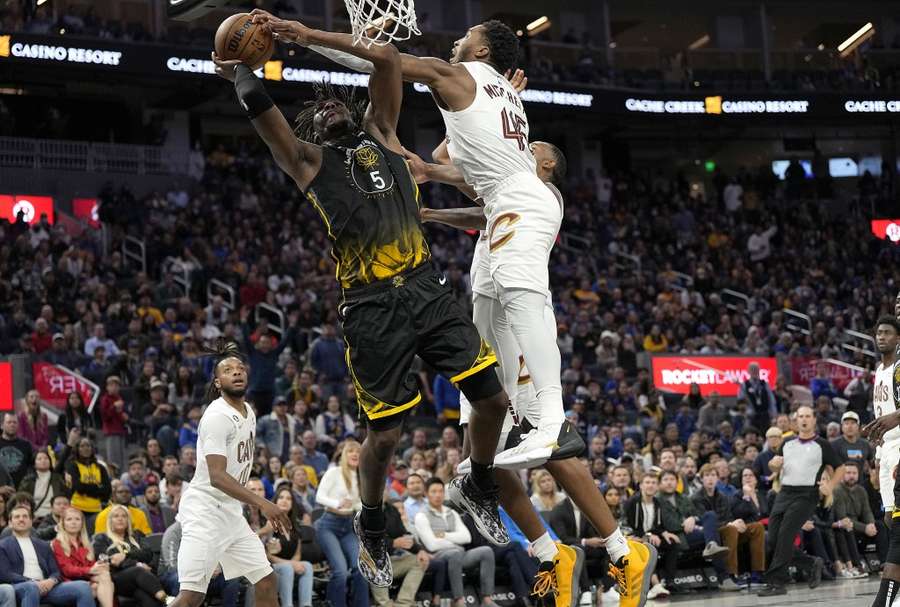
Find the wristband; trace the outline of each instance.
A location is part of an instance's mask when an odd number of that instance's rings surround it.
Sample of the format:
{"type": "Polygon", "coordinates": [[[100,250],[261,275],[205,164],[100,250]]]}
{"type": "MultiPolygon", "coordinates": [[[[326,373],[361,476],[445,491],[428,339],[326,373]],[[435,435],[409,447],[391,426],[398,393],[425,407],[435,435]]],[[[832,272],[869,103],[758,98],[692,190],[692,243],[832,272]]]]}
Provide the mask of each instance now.
{"type": "Polygon", "coordinates": [[[256,118],[274,105],[263,84],[248,66],[240,64],[235,67],[235,78],[234,83],[237,96],[241,106],[251,120],[256,118]]]}

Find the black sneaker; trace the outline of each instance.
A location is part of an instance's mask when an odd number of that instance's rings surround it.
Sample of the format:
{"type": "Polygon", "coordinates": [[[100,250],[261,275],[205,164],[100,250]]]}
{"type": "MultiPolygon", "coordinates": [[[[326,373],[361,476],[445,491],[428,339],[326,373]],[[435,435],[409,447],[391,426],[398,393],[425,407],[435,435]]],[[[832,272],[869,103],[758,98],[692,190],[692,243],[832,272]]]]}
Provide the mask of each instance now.
{"type": "Polygon", "coordinates": [[[372,586],[383,588],[389,588],[393,581],[393,571],[388,549],[387,537],[385,533],[369,533],[362,528],[360,512],[355,515],[353,522],[353,528],[359,539],[359,546],[358,567],[362,574],[372,586]]]}
{"type": "Polygon", "coordinates": [[[824,565],[824,560],[820,557],[815,557],[809,575],[809,580],[808,585],[811,590],[818,587],[821,583],[824,565]]]}
{"type": "Polygon", "coordinates": [[[496,546],[506,546],[510,541],[508,533],[500,519],[498,509],[499,503],[498,490],[482,491],[471,481],[470,474],[453,478],[447,486],[448,501],[470,514],[476,527],[483,537],[496,546]]]}
{"type": "Polygon", "coordinates": [[[763,589],[757,593],[757,596],[764,597],[786,595],[787,593],[786,587],[782,585],[777,585],[769,584],[763,589]]]}

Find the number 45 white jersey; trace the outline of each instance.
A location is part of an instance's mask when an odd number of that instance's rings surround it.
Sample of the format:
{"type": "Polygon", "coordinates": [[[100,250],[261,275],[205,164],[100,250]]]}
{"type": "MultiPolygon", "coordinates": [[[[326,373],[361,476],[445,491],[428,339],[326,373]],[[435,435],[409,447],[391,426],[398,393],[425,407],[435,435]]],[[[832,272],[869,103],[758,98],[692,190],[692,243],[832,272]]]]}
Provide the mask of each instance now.
{"type": "Polygon", "coordinates": [[[247,416],[243,416],[221,398],[210,403],[201,419],[198,430],[197,453],[197,462],[195,474],[182,498],[181,509],[193,513],[217,502],[219,507],[241,516],[242,506],[240,502],[212,486],[206,459],[207,455],[222,455],[226,457],[226,472],[242,485],[246,484],[253,464],[254,444],[256,429],[256,417],[250,405],[245,405],[247,416]]]}
{"type": "Polygon", "coordinates": [[[448,139],[448,152],[453,163],[461,172],[467,183],[474,187],[479,196],[486,199],[491,190],[511,175],[522,172],[534,174],[536,169],[533,155],[529,147],[529,126],[522,102],[518,94],[508,81],[486,62],[474,61],[461,63],[475,81],[475,98],[468,108],[457,111],[449,111],[439,107],[445,122],[448,139]]]}

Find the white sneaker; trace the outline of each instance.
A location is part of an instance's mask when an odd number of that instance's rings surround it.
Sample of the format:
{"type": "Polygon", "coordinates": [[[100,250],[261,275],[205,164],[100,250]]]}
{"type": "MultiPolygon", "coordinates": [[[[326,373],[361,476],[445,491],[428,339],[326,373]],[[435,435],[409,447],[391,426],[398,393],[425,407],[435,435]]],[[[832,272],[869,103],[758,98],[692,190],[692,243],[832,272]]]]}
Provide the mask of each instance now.
{"type": "Polygon", "coordinates": [[[621,596],[614,586],[608,590],[600,595],[600,601],[601,605],[611,607],[619,604],[621,596]]]}
{"type": "Polygon", "coordinates": [[[592,605],[593,601],[592,599],[592,595],[590,591],[586,591],[581,594],[579,602],[579,606],[588,606],[592,605]]]}
{"type": "Polygon", "coordinates": [[[549,460],[560,460],[580,456],[586,448],[584,441],[569,421],[565,421],[559,425],[550,425],[533,430],[524,436],[517,446],[503,451],[494,457],[494,465],[499,468],[506,469],[525,469],[541,466],[549,460]]]}
{"type": "Polygon", "coordinates": [[[667,597],[671,594],[662,583],[659,583],[650,588],[647,595],[647,599],[650,600],[658,598],[663,598],[667,597]]]}

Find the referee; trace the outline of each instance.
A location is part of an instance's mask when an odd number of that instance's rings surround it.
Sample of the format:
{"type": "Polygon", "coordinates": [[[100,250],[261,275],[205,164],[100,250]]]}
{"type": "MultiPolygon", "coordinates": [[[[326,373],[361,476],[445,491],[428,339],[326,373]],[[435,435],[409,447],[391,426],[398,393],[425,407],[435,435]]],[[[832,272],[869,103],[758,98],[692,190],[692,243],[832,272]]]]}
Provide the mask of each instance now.
{"type": "Polygon", "coordinates": [[[786,439],[770,462],[769,467],[775,473],[781,471],[782,487],[776,498],[769,520],[768,536],[773,554],[765,578],[767,586],[757,594],[762,597],[787,594],[786,585],[790,580],[787,566],[795,557],[798,566],[809,571],[809,588],[815,588],[820,583],[823,564],[822,559],[804,554],[794,554],[794,540],[804,523],[811,520],[819,499],[819,481],[824,470],[831,472],[831,487],[838,485],[842,480],[844,467],[829,442],[817,435],[816,421],[812,407],[802,406],[796,412],[797,434],[786,439]]]}

